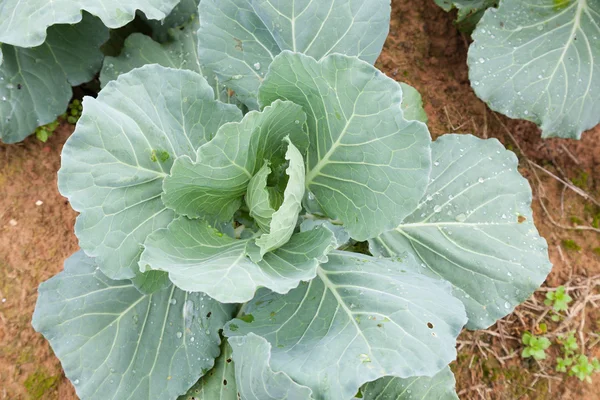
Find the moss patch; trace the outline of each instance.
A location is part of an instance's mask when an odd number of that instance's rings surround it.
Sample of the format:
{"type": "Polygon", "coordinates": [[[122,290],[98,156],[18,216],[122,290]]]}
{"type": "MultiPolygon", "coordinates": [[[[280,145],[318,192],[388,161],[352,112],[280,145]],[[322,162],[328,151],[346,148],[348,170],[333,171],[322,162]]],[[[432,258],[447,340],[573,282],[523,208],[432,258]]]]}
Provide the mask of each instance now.
{"type": "Polygon", "coordinates": [[[562,245],[565,249],[575,251],[579,251],[582,249],[581,248],[574,240],[570,239],[566,240],[564,240],[562,241],[562,245]]]}
{"type": "Polygon", "coordinates": [[[25,381],[24,385],[31,399],[36,400],[43,399],[48,391],[54,390],[57,386],[60,380],[60,376],[54,376],[48,375],[46,371],[39,369],[28,376],[25,381]]]}

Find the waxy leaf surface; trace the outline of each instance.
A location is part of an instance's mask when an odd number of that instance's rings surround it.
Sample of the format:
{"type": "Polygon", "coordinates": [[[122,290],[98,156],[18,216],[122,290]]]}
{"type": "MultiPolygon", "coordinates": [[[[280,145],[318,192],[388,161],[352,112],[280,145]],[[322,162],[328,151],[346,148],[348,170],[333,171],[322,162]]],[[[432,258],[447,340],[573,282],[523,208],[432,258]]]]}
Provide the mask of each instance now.
{"type": "Polygon", "coordinates": [[[161,199],[163,179],[169,174],[174,159],[183,156],[195,157],[196,150],[210,139],[223,123],[240,120],[242,115],[237,107],[215,101],[213,91],[204,78],[191,71],[169,69],[156,65],[149,65],[121,76],[101,91],[97,99],[86,97],[84,101],[84,111],[75,131],[64,146],[58,184],[60,192],[69,199],[73,208],[81,213],[77,220],[75,231],[81,247],[89,256],[98,257],[98,263],[103,272],[113,279],[133,278],[139,271],[137,265],[141,251],[141,245],[150,233],[169,224],[174,219],[174,213],[164,205],[161,199]]]}
{"type": "Polygon", "coordinates": [[[484,140],[468,135],[448,135],[440,136],[433,144],[433,169],[428,190],[418,207],[397,228],[370,241],[371,253],[392,258],[407,252],[414,254],[421,266],[422,272],[432,277],[449,281],[454,285],[454,295],[464,302],[469,318],[468,328],[486,328],[511,312],[515,306],[527,299],[542,283],[551,269],[546,241],[540,236],[534,224],[531,206],[532,195],[530,186],[517,170],[518,161],[515,155],[507,150],[495,139],[484,140]]]}
{"type": "Polygon", "coordinates": [[[66,261],[64,271],[42,284],[33,319],[33,327],[49,340],[54,352],[61,361],[65,374],[72,382],[80,398],[101,400],[130,398],[151,400],[160,399],[168,400],[186,392],[199,377],[213,366],[214,360],[219,354],[219,331],[234,312],[233,307],[220,304],[201,293],[187,293],[172,286],[149,295],[141,294],[129,280],[115,281],[106,277],[81,250],[66,261]]]}
{"type": "Polygon", "coordinates": [[[519,118],[532,121],[541,126],[543,137],[580,138],[583,131],[592,128],[600,122],[600,0],[503,0],[498,9],[492,7],[487,11],[473,34],[474,43],[470,47],[468,59],[470,80],[475,92],[492,109],[513,118],[519,118]]]}
{"type": "Polygon", "coordinates": [[[245,316],[227,323],[224,333],[228,337],[242,336],[252,333],[264,337],[272,345],[270,365],[273,370],[284,372],[297,383],[312,388],[315,399],[327,399],[346,400],[356,394],[361,384],[389,375],[404,377],[435,374],[456,357],[455,340],[466,320],[463,305],[450,294],[451,288],[448,284],[413,272],[418,267],[410,255],[401,262],[375,258],[354,253],[336,251],[329,254],[329,261],[318,268],[316,278],[283,295],[262,289],[244,308],[245,316]]]}
{"type": "Polygon", "coordinates": [[[401,110],[402,90],[398,83],[387,77],[371,65],[356,58],[339,55],[331,55],[319,61],[301,54],[285,51],[277,57],[260,89],[259,100],[264,107],[279,99],[291,101],[302,106],[308,117],[307,121],[310,144],[306,160],[306,185],[322,209],[331,219],[340,219],[355,240],[366,240],[398,225],[417,205],[426,188],[431,166],[430,137],[426,124],[405,119],[401,110]]]}

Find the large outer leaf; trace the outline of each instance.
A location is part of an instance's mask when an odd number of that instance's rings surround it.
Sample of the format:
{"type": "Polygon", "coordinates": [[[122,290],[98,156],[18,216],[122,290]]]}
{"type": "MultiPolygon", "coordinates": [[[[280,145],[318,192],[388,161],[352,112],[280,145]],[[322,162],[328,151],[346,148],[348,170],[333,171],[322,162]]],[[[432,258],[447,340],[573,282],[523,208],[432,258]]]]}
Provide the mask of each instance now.
{"type": "Polygon", "coordinates": [[[246,317],[226,324],[226,336],[242,336],[252,332],[267,339],[272,344],[271,366],[273,370],[285,372],[296,382],[311,388],[316,399],[350,399],[362,384],[387,375],[406,377],[418,375],[433,375],[446,366],[455,356],[455,339],[466,320],[462,303],[450,295],[450,285],[410,271],[418,268],[413,257],[408,257],[402,263],[345,252],[336,251],[330,254],[328,263],[319,268],[318,277],[283,296],[262,289],[245,308],[246,317]]]}
{"type": "Polygon", "coordinates": [[[341,53],[360,58],[372,63],[377,59],[389,30],[390,0],[299,0],[294,2],[278,0],[202,0],[199,9],[201,27],[198,33],[200,40],[200,56],[225,84],[233,89],[242,101],[252,108],[259,108],[255,97],[259,86],[274,57],[283,50],[299,51],[317,59],[333,53],[341,53]]]}
{"type": "Polygon", "coordinates": [[[287,137],[288,149],[285,157],[289,164],[286,173],[289,178],[284,194],[284,199],[278,210],[272,213],[269,232],[257,238],[255,242],[260,248],[261,258],[266,253],[274,250],[287,243],[294,232],[297,223],[298,217],[302,209],[302,201],[305,191],[305,169],[303,156],[287,137]]]}
{"type": "Polygon", "coordinates": [[[239,400],[235,376],[234,364],[231,357],[232,351],[231,347],[226,340],[223,340],[221,347],[221,354],[215,361],[215,366],[200,379],[184,396],[180,396],[177,400],[239,400]]]}
{"type": "Polygon", "coordinates": [[[141,33],[132,33],[125,41],[121,54],[117,57],[106,57],[100,76],[100,80],[103,87],[110,81],[115,79],[120,75],[147,64],[159,64],[163,66],[179,69],[189,69],[204,76],[197,54],[197,37],[196,32],[199,26],[197,20],[186,25],[183,30],[174,30],[172,39],[163,44],[156,42],[148,36],[141,33]]]}
{"type": "Polygon", "coordinates": [[[0,140],[6,143],[13,143],[23,140],[33,132],[36,127],[52,122],[65,111],[72,96],[71,86],[79,85],[92,79],[99,69],[102,62],[103,56],[99,48],[102,43],[108,39],[108,31],[99,19],[85,13],[82,23],[75,25],[59,25],[51,28],[48,32],[48,39],[43,45],[33,48],[21,48],[8,45],[1,45],[4,55],[4,61],[0,66],[0,140]]]}
{"type": "Polygon", "coordinates": [[[366,384],[361,390],[364,400],[382,400],[386,399],[403,400],[459,400],[455,390],[455,379],[453,374],[449,367],[447,367],[432,377],[413,377],[404,379],[395,377],[388,376],[366,384]]]}
{"type": "Polygon", "coordinates": [[[203,67],[198,57],[198,41],[197,32],[199,25],[199,20],[195,16],[180,29],[171,30],[168,40],[164,43],[158,43],[148,36],[140,33],[133,33],[125,41],[121,54],[117,57],[106,57],[104,61],[100,76],[100,80],[103,87],[110,81],[115,79],[120,75],[147,64],[157,64],[167,67],[182,69],[188,69],[203,75],[215,92],[217,100],[227,103],[233,103],[234,99],[226,88],[218,82],[214,73],[203,67]]]}
{"type": "Polygon", "coordinates": [[[166,42],[170,40],[173,34],[177,29],[188,24],[192,20],[197,20],[198,7],[200,0],[181,0],[173,9],[166,18],[159,20],[148,20],[147,22],[152,29],[152,34],[154,38],[161,42],[166,42]]]}
{"type": "Polygon", "coordinates": [[[419,207],[396,229],[370,241],[372,254],[392,257],[409,252],[419,258],[425,274],[451,282],[454,286],[454,294],[464,302],[469,318],[468,328],[485,328],[509,313],[541,285],[551,268],[548,257],[546,241],[539,235],[533,223],[531,204],[532,195],[528,182],[517,171],[518,160],[515,155],[507,150],[495,139],[485,140],[469,135],[444,135],[435,141],[432,146],[434,165],[430,185],[419,207]]]}
{"type": "Polygon", "coordinates": [[[134,19],[136,10],[140,10],[150,19],[161,19],[167,16],[179,0],[133,0],[126,2],[115,0],[60,0],[56,1],[38,0],[27,1],[17,0],[3,0],[0,4],[0,42],[22,47],[34,47],[42,44],[46,38],[46,29],[55,24],[75,24],[82,20],[82,9],[99,17],[108,28],[117,28],[123,26],[134,19]]]}
{"type": "Polygon", "coordinates": [[[211,141],[198,149],[197,157],[182,157],[176,160],[170,177],[165,179],[163,200],[167,206],[180,214],[195,218],[203,217],[215,221],[229,221],[240,206],[250,180],[263,164],[264,160],[283,163],[287,147],[284,138],[289,135],[295,144],[306,143],[306,134],[302,129],[306,117],[301,107],[290,102],[278,102],[260,112],[254,111],[246,114],[241,122],[223,125],[211,141]]]}
{"type": "Polygon", "coordinates": [[[298,385],[289,376],[282,372],[275,373],[270,366],[271,344],[263,338],[251,333],[246,336],[233,337],[228,340],[233,349],[233,359],[235,366],[236,384],[242,400],[307,400],[311,398],[311,389],[305,386],[298,385]]]}
{"type": "Polygon", "coordinates": [[[186,293],[173,286],[151,295],[143,295],[128,281],[113,281],[100,272],[89,258],[80,251],[66,261],[64,271],[40,286],[40,292],[33,319],[33,326],[49,340],[55,353],[61,361],[66,375],[73,383],[79,397],[85,399],[171,399],[185,392],[201,375],[212,367],[214,358],[219,354],[219,331],[233,313],[233,308],[220,304],[200,293],[186,293]]]}
{"type": "Polygon", "coordinates": [[[172,222],[166,229],[159,230],[148,237],[140,262],[141,271],[149,269],[167,271],[172,282],[183,290],[206,293],[222,303],[240,303],[250,300],[258,287],[267,287],[279,293],[285,293],[297,286],[301,280],[310,280],[315,276],[318,263],[326,261],[326,255],[334,243],[333,234],[324,228],[296,235],[285,245],[274,252],[266,255],[262,261],[255,263],[248,257],[246,247],[250,245],[249,240],[235,240],[210,227],[207,222],[180,217],[172,222]]]}
{"type": "Polygon", "coordinates": [[[600,2],[596,0],[570,0],[560,1],[540,0],[504,0],[498,9],[492,8],[487,11],[473,35],[474,42],[470,49],[468,58],[470,79],[476,94],[493,109],[510,117],[530,120],[541,126],[543,137],[580,138],[582,132],[600,123],[600,2]]]}
{"type": "Polygon", "coordinates": [[[241,119],[241,113],[237,107],[216,102],[212,90],[203,77],[190,71],[170,69],[151,64],[121,76],[101,91],[97,99],[86,97],[84,101],[84,111],[75,131],[64,146],[58,183],[60,192],[69,199],[73,208],[81,213],[77,220],[75,231],[82,248],[89,255],[97,258],[103,272],[113,279],[131,278],[136,274],[141,245],[149,234],[159,228],[164,227],[174,218],[174,213],[161,202],[162,180],[169,173],[174,158],[185,155],[194,157],[197,148],[211,138],[221,124],[241,119]]]}
{"type": "Polygon", "coordinates": [[[425,123],[405,120],[401,110],[402,92],[399,85],[372,66],[355,58],[332,54],[319,62],[305,55],[285,51],[277,57],[260,89],[259,98],[262,105],[268,105],[277,99],[289,100],[302,106],[307,114],[310,145],[307,157],[307,172],[306,185],[328,216],[342,221],[352,236],[358,240],[366,240],[396,226],[414,209],[425,190],[431,167],[430,136],[425,123]]]}

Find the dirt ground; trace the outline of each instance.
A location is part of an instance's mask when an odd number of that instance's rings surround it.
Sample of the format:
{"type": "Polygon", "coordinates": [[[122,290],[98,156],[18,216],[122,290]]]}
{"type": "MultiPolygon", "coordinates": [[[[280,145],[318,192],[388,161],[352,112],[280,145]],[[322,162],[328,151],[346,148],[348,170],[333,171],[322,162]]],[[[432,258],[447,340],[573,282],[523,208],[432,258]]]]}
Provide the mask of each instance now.
{"type": "MultiPolygon", "coordinates": [[[[542,140],[536,126],[527,122],[510,120],[492,112],[474,94],[469,83],[466,62],[469,37],[458,32],[452,23],[454,15],[445,13],[430,1],[393,0],[391,31],[383,53],[376,65],[394,79],[411,84],[422,94],[433,138],[448,132],[472,133],[481,137],[495,137],[516,153],[521,161],[521,171],[529,180],[534,190],[534,209],[536,226],[549,243],[550,255],[554,268],[546,283],[547,287],[566,286],[574,300],[564,321],[556,323],[550,321],[547,308],[542,304],[545,293],[544,287],[529,301],[503,320],[484,332],[464,332],[459,339],[459,357],[453,368],[457,376],[457,388],[461,399],[600,399],[600,374],[596,375],[593,384],[581,383],[575,378],[554,372],[553,360],[559,354],[556,344],[549,351],[549,359],[539,362],[521,359],[519,338],[525,330],[539,330],[541,323],[547,323],[549,338],[570,329],[576,330],[582,347],[588,355],[599,356],[600,310],[594,302],[598,298],[600,277],[600,231],[594,230],[600,219],[600,127],[585,132],[581,141],[554,139],[542,140]]],[[[61,270],[63,260],[77,249],[73,228],[76,214],[56,190],[56,173],[60,165],[60,150],[73,128],[65,124],[45,145],[33,137],[18,145],[0,145],[0,399],[76,399],[73,388],[62,374],[61,367],[44,339],[33,331],[30,322],[37,295],[37,285],[61,270]]]]}

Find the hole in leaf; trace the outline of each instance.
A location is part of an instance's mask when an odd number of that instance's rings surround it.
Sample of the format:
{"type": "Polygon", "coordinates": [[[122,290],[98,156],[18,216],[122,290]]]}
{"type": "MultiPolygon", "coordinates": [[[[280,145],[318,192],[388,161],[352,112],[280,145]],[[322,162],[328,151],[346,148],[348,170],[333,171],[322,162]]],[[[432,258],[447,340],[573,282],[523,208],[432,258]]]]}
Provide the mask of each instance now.
{"type": "Polygon", "coordinates": [[[212,312],[207,312],[209,313],[206,315],[207,319],[208,317],[209,319],[212,314],[212,312]]]}
{"type": "Polygon", "coordinates": [[[519,215],[517,221],[518,219],[518,223],[520,224],[526,221],[527,218],[521,215],[519,215]]]}
{"type": "Polygon", "coordinates": [[[434,327],[434,326],[431,322],[427,322],[427,326],[429,329],[433,329],[434,327]]]}
{"type": "Polygon", "coordinates": [[[227,363],[231,363],[232,359],[230,358],[229,357],[226,361],[227,363]]]}
{"type": "Polygon", "coordinates": [[[227,380],[225,379],[224,378],[223,383],[226,387],[227,383],[227,380]]]}

